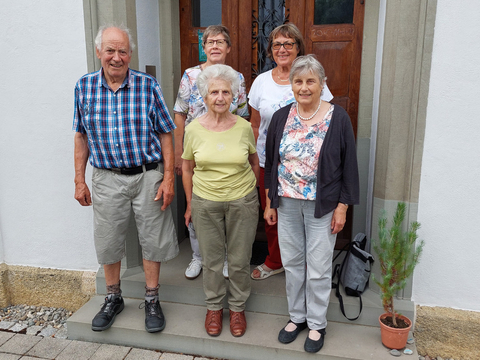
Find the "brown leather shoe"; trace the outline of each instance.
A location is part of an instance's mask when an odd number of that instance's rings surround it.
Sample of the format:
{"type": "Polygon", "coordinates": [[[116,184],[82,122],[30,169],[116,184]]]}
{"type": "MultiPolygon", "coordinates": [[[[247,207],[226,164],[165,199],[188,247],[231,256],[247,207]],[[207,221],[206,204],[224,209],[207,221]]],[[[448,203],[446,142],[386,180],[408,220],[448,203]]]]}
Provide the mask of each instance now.
{"type": "Polygon", "coordinates": [[[231,334],[235,337],[239,337],[244,335],[246,330],[247,325],[244,311],[238,312],[237,312],[230,310],[230,328],[231,334]]]}
{"type": "Polygon", "coordinates": [[[206,332],[211,336],[219,336],[222,330],[223,313],[223,309],[215,311],[211,310],[207,310],[205,325],[206,332]]]}

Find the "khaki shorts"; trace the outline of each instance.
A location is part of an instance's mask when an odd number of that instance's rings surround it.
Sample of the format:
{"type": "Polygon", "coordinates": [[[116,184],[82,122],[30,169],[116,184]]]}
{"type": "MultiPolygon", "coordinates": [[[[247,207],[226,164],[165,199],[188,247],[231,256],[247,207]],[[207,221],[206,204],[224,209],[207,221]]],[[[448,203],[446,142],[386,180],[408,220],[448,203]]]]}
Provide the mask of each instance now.
{"type": "Polygon", "coordinates": [[[143,259],[158,262],[167,261],[178,255],[179,249],[170,206],[162,212],[163,199],[154,201],[158,189],[163,179],[163,163],[156,168],[136,175],[123,175],[109,170],[94,168],[92,178],[92,198],[94,214],[94,239],[98,262],[102,265],[112,264],[120,261],[125,255],[125,240],[132,210],[137,228],[139,241],[141,246],[143,259]]]}

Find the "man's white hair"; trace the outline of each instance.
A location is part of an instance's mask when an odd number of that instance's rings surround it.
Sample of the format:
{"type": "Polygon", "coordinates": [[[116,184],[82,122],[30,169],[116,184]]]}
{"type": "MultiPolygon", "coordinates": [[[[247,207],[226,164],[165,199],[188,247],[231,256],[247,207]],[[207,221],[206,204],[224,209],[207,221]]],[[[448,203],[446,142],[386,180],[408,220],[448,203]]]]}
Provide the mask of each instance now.
{"type": "Polygon", "coordinates": [[[129,49],[131,54],[135,48],[135,43],[133,42],[130,30],[125,26],[123,24],[119,25],[115,25],[110,24],[106,25],[102,25],[99,29],[95,39],[95,45],[97,50],[100,51],[102,50],[102,37],[105,30],[111,28],[116,28],[120,30],[125,33],[128,37],[129,41],[129,49]]]}

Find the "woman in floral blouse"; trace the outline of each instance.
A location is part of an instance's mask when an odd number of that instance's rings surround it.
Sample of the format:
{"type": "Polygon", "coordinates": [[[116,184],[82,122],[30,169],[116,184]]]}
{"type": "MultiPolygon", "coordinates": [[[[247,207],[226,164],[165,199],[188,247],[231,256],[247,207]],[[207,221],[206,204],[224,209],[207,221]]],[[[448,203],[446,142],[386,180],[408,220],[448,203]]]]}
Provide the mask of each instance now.
{"type": "Polygon", "coordinates": [[[317,352],[322,348],[327,324],[326,314],[331,288],[332,258],[337,233],[343,229],[348,206],[359,203],[359,187],[355,140],[349,116],[343,108],[320,99],[326,80],[323,67],[313,55],[299,56],[293,63],[290,74],[290,80],[296,102],[280,109],[273,116],[268,130],[266,143],[265,184],[267,199],[264,217],[269,224],[278,223],[279,246],[286,276],[286,290],[290,320],[280,332],[278,338],[281,343],[293,342],[299,333],[306,328],[310,329],[304,345],[305,352],[317,352]]]}

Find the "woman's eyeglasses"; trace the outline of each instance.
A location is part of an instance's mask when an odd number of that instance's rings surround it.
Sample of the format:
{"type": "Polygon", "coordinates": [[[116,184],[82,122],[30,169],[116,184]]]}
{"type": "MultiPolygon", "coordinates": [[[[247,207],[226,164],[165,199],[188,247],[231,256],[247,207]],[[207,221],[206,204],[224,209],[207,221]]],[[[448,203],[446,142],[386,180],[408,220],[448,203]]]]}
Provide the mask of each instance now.
{"type": "Polygon", "coordinates": [[[208,47],[213,47],[215,44],[220,47],[226,44],[227,43],[226,40],[219,39],[221,40],[207,40],[205,44],[208,47]]]}
{"type": "Polygon", "coordinates": [[[293,42],[286,42],[284,43],[273,43],[272,45],[272,49],[275,50],[281,50],[279,49],[283,46],[286,50],[292,50],[294,46],[297,43],[293,42]]]}

